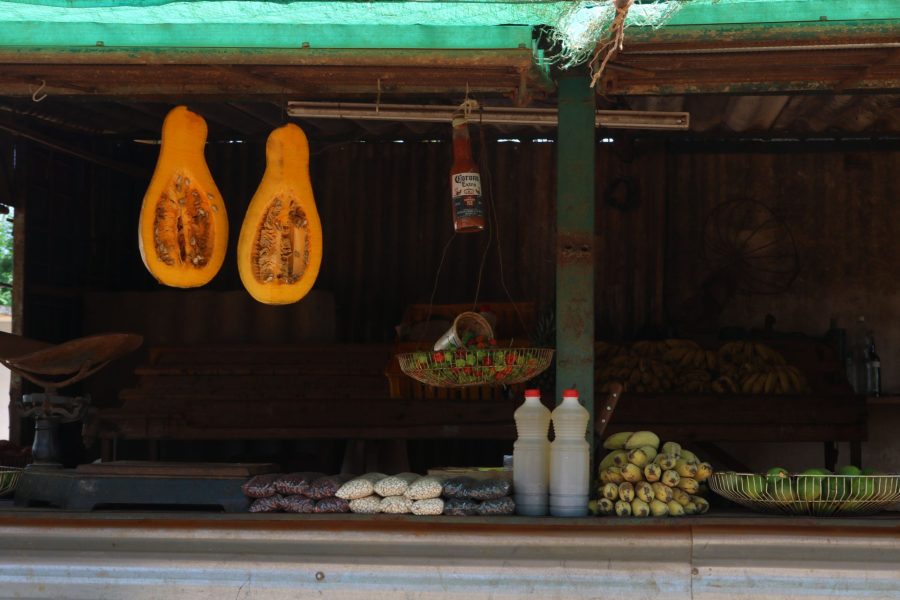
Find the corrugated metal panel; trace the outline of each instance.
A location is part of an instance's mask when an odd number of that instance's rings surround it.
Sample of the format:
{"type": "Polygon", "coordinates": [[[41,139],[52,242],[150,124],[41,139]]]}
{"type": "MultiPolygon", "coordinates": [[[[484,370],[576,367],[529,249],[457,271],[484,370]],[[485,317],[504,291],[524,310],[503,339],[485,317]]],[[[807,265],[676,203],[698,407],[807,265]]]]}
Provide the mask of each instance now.
{"type": "Polygon", "coordinates": [[[124,598],[319,598],[494,599],[526,597],[619,600],[842,598],[887,600],[900,597],[900,542],[896,520],[872,521],[708,518],[673,520],[546,519],[356,518],[351,516],[322,518],[179,516],[167,521],[151,516],[40,517],[4,518],[0,524],[0,597],[91,599],[124,598]]]}

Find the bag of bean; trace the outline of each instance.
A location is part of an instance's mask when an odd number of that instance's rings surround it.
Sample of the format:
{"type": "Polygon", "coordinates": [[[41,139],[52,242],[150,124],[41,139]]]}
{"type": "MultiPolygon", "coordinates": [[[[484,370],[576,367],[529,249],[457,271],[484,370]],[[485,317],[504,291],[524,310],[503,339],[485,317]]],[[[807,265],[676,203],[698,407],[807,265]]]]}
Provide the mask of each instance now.
{"type": "Polygon", "coordinates": [[[468,498],[469,489],[476,483],[476,480],[467,476],[460,476],[448,479],[444,481],[442,495],[446,498],[468,498]]]}
{"type": "Polygon", "coordinates": [[[385,477],[376,482],[374,486],[374,492],[380,496],[384,497],[401,496],[406,493],[410,485],[421,477],[414,473],[401,473],[396,475],[385,477]]]}
{"type": "Polygon", "coordinates": [[[284,474],[278,473],[273,473],[254,476],[242,485],[242,490],[245,496],[252,498],[264,498],[272,496],[277,493],[275,482],[284,474]]]}
{"type": "Polygon", "coordinates": [[[490,478],[478,481],[469,487],[467,493],[467,497],[477,500],[489,500],[502,498],[510,495],[512,484],[509,479],[501,478],[490,478]]]}
{"type": "Polygon", "coordinates": [[[380,505],[380,512],[386,514],[407,514],[411,512],[412,505],[412,501],[404,496],[390,496],[382,498],[380,505]]]}
{"type": "Polygon", "coordinates": [[[374,488],[376,483],[387,476],[386,474],[373,472],[353,478],[345,483],[335,492],[334,496],[348,500],[363,498],[374,494],[374,488]]]}
{"type": "Polygon", "coordinates": [[[351,512],[359,514],[376,514],[380,512],[381,498],[375,494],[360,498],[350,500],[349,505],[351,512]]]}
{"type": "Polygon", "coordinates": [[[444,501],[443,514],[450,516],[469,516],[477,514],[478,504],[476,501],[464,498],[452,498],[444,501]]]}
{"type": "Polygon", "coordinates": [[[335,496],[336,492],[340,489],[343,484],[355,477],[349,474],[333,475],[320,477],[312,481],[305,493],[306,496],[318,500],[335,496]]]}
{"type": "Polygon", "coordinates": [[[409,485],[405,495],[409,498],[414,501],[439,498],[443,491],[443,479],[435,476],[425,476],[417,479],[409,485]]]}
{"type": "Polygon", "coordinates": [[[281,502],[281,507],[285,512],[307,514],[315,512],[316,508],[316,501],[303,495],[291,495],[283,498],[281,502]]]}
{"type": "Polygon", "coordinates": [[[276,495],[255,499],[248,509],[250,513],[261,513],[276,512],[281,509],[283,500],[282,496],[276,494],[276,495]]]}
{"type": "Polygon", "coordinates": [[[514,514],[515,510],[515,503],[513,499],[509,497],[503,497],[484,501],[479,504],[477,511],[478,515],[486,516],[509,515],[514,514]]]}
{"type": "Polygon", "coordinates": [[[412,514],[421,516],[428,515],[441,515],[444,510],[444,501],[439,498],[431,498],[429,499],[417,500],[412,503],[411,510],[412,514]]]}
{"type": "Polygon", "coordinates": [[[285,496],[294,495],[305,495],[313,481],[325,475],[321,473],[309,472],[299,472],[284,475],[274,482],[274,486],[277,492],[285,496]]]}
{"type": "Polygon", "coordinates": [[[317,501],[315,507],[315,513],[344,513],[349,512],[349,504],[346,500],[334,497],[327,497],[317,501]]]}

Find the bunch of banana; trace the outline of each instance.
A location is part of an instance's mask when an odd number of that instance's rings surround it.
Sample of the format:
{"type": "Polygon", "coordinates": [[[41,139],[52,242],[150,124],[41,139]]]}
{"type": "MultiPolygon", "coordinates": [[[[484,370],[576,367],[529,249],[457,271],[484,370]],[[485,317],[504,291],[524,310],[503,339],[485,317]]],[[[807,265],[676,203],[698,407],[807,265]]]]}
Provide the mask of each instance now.
{"type": "Polygon", "coordinates": [[[711,465],[702,462],[692,453],[669,441],[660,448],[659,436],[649,431],[633,432],[622,432],[611,435],[604,441],[604,448],[611,450],[600,462],[599,467],[601,484],[598,490],[598,499],[591,502],[589,508],[593,514],[645,517],[650,516],[680,516],[686,514],[701,514],[708,511],[709,505],[705,499],[699,496],[701,485],[712,473],[711,465]]]}
{"type": "Polygon", "coordinates": [[[732,378],[726,375],[722,375],[712,382],[711,387],[712,391],[722,394],[732,394],[741,393],[741,388],[732,378]]]}
{"type": "Polygon", "coordinates": [[[607,342],[601,341],[597,341],[595,344],[595,355],[598,362],[605,363],[618,356],[623,354],[627,354],[627,350],[621,346],[607,342]]]}
{"type": "Polygon", "coordinates": [[[742,393],[755,394],[795,394],[806,393],[810,391],[809,385],[805,378],[795,366],[776,366],[766,370],[748,374],[741,380],[740,389],[742,393]]]}
{"type": "Polygon", "coordinates": [[[725,343],[718,351],[718,356],[722,362],[738,365],[781,366],[786,364],[784,357],[778,352],[766,345],[758,342],[736,341],[725,343]]]}
{"type": "Polygon", "coordinates": [[[715,352],[706,350],[698,346],[691,341],[690,343],[677,346],[669,349],[663,357],[664,361],[679,370],[706,370],[713,371],[717,368],[718,362],[718,357],[715,352]]]}
{"type": "Polygon", "coordinates": [[[597,371],[596,378],[598,388],[602,391],[608,391],[613,382],[620,382],[626,391],[659,393],[671,390],[673,385],[674,373],[668,366],[658,361],[650,359],[643,359],[632,356],[623,355],[614,358],[609,365],[597,371]]]}
{"type": "Polygon", "coordinates": [[[649,341],[639,341],[633,343],[630,348],[630,351],[634,354],[642,358],[660,359],[668,349],[668,347],[665,342],[649,341]]]}
{"type": "Polygon", "coordinates": [[[709,371],[696,369],[684,372],[676,376],[675,385],[675,389],[682,392],[695,393],[708,393],[711,389],[711,376],[709,371]]]}

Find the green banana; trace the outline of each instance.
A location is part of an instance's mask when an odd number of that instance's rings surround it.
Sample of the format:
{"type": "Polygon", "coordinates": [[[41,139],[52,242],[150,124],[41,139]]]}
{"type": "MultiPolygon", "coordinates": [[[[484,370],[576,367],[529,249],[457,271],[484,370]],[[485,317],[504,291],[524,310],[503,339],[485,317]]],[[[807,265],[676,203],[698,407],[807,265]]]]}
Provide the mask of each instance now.
{"type": "Polygon", "coordinates": [[[603,444],[603,448],[611,450],[624,449],[626,441],[633,435],[633,432],[619,432],[611,435],[607,437],[603,444]]]}
{"type": "Polygon", "coordinates": [[[651,446],[654,448],[658,448],[660,443],[659,437],[654,433],[650,431],[636,431],[626,440],[624,448],[631,449],[639,448],[643,446],[651,446]]]}
{"type": "Polygon", "coordinates": [[[700,461],[696,455],[692,452],[688,450],[682,448],[679,458],[687,462],[692,463],[699,463],[700,461]]]}

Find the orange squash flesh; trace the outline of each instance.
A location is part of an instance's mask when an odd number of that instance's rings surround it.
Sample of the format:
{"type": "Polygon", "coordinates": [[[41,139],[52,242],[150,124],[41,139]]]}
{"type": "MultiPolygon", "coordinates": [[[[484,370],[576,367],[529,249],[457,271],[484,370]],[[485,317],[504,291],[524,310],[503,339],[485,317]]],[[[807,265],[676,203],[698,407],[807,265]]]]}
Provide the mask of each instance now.
{"type": "Polygon", "coordinates": [[[266,169],[260,184],[251,201],[243,222],[238,243],[238,269],[243,284],[253,298],[262,303],[276,305],[295,303],[304,297],[313,286],[318,275],[322,257],[322,230],[309,176],[309,151],[307,138],[301,129],[292,123],[273,130],[266,143],[266,169]]]}
{"type": "Polygon", "coordinates": [[[207,127],[203,118],[181,105],[170,111],[164,121],[159,159],[142,204],[139,225],[139,246],[142,259],[149,272],[161,283],[170,287],[189,288],[205,285],[218,273],[226,256],[228,234],[228,221],[224,203],[210,173],[204,157],[207,127]]]}

